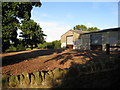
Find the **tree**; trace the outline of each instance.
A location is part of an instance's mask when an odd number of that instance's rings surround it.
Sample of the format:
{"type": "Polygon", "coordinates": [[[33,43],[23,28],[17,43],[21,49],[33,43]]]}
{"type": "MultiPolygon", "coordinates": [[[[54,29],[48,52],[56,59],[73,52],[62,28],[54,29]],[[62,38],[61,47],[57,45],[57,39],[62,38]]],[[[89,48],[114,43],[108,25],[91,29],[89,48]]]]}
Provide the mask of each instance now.
{"type": "Polygon", "coordinates": [[[42,6],[41,5],[41,3],[39,2],[2,2],[2,50],[4,51],[8,48],[9,48],[11,44],[9,43],[12,42],[13,42],[14,46],[17,46],[18,42],[17,35],[17,31],[20,24],[20,20],[22,19],[25,20],[29,20],[31,16],[31,11],[33,6],[38,7],[42,6]]]}
{"type": "Polygon", "coordinates": [[[72,29],[77,30],[86,31],[87,29],[88,28],[84,25],[77,25],[72,29]]]}
{"type": "Polygon", "coordinates": [[[40,26],[35,22],[33,21],[35,20],[27,20],[29,21],[25,20],[22,22],[22,26],[21,24],[20,28],[22,31],[21,35],[22,33],[21,37],[24,39],[22,41],[24,46],[26,46],[30,45],[31,47],[31,49],[33,49],[33,45],[35,45],[36,48],[38,43],[39,44],[45,42],[44,40],[44,36],[45,36],[47,35],[43,34],[42,28],[40,28],[40,26]]]}
{"type": "Polygon", "coordinates": [[[73,27],[73,30],[77,30],[86,31],[94,31],[101,30],[96,27],[88,27],[84,25],[75,25],[77,26],[73,27]]]}
{"type": "Polygon", "coordinates": [[[101,30],[96,27],[91,27],[86,30],[88,31],[94,31],[101,30]]]}

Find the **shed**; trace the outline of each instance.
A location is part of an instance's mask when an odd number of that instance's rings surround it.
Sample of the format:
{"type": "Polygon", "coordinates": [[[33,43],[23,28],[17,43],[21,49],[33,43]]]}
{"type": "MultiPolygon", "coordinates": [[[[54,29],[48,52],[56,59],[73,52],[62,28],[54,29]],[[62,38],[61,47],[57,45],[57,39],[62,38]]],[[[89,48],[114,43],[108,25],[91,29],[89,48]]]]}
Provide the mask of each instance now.
{"type": "Polygon", "coordinates": [[[64,33],[61,37],[61,48],[69,48],[76,49],[76,41],[79,40],[81,34],[84,33],[88,33],[88,31],[72,30],[67,31],[65,34],[64,33]]]}
{"type": "MultiPolygon", "coordinates": [[[[95,49],[104,50],[105,52],[106,48],[106,44],[110,44],[112,46],[120,46],[120,28],[112,28],[108,29],[102,30],[92,32],[86,33],[81,34],[81,38],[80,36],[82,42],[80,43],[82,43],[80,47],[82,48],[80,49],[93,50],[97,50],[95,49]]],[[[113,48],[115,49],[111,49],[112,52],[112,50],[116,50],[119,48],[113,48]]]]}

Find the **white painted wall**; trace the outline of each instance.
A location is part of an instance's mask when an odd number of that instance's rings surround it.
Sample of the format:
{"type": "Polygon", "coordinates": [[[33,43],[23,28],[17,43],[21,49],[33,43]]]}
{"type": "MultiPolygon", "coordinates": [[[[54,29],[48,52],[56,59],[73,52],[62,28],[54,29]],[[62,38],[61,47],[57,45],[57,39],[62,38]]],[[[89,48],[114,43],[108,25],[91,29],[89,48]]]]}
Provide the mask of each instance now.
{"type": "Polygon", "coordinates": [[[66,47],[66,43],[61,43],[61,48],[65,48],[66,47]]]}

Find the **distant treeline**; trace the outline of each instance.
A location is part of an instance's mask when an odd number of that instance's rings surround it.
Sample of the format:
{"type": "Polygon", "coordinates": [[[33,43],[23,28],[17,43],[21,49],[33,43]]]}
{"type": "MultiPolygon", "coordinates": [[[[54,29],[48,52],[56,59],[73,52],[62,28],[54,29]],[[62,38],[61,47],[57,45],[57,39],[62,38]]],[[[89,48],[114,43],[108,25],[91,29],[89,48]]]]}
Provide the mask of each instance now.
{"type": "Polygon", "coordinates": [[[9,47],[10,48],[6,50],[6,52],[17,51],[29,50],[34,49],[60,49],[61,48],[61,44],[60,40],[56,40],[51,42],[46,42],[39,44],[37,44],[37,48],[34,44],[32,48],[31,47],[29,44],[27,47],[25,47],[21,44],[18,44],[17,47],[16,47],[12,45],[9,47]]]}

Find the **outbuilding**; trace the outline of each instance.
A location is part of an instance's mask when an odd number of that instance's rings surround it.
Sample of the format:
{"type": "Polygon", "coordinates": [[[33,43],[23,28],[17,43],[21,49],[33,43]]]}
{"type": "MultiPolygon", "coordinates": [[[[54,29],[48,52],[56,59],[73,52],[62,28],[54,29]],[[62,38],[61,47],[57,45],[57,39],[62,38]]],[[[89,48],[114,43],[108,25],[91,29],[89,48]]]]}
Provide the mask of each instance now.
{"type": "Polygon", "coordinates": [[[88,33],[88,31],[72,30],[67,31],[65,34],[64,33],[61,37],[61,48],[68,48],[75,49],[76,47],[75,48],[76,44],[76,41],[79,40],[81,34],[84,33],[88,33]]]}
{"type": "MultiPolygon", "coordinates": [[[[106,29],[102,30],[89,32],[87,31],[71,30],[70,30],[61,36],[61,46],[62,48],[66,47],[74,49],[78,49],[89,50],[104,50],[105,52],[106,48],[106,44],[110,44],[112,46],[120,46],[120,28],[109,28],[111,29],[106,29]]],[[[113,50],[118,50],[118,48],[113,48],[115,49],[110,49],[113,50]]]]}
{"type": "MultiPolygon", "coordinates": [[[[101,50],[105,51],[106,49],[106,44],[110,44],[110,46],[120,46],[120,28],[110,28],[112,29],[107,29],[96,31],[91,32],[87,33],[84,33],[80,35],[81,37],[80,38],[81,44],[80,45],[80,49],[91,50],[101,50]]],[[[118,50],[118,48],[113,48],[115,49],[111,49],[111,51],[114,50],[118,50]]]]}

